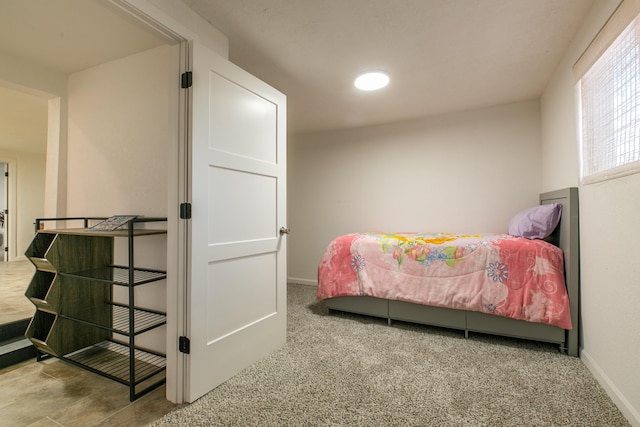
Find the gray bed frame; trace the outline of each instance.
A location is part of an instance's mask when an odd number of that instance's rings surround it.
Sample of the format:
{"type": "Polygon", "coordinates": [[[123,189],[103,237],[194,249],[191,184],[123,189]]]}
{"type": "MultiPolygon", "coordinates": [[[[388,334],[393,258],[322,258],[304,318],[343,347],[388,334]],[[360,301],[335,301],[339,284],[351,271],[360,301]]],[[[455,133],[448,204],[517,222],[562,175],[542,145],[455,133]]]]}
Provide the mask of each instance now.
{"type": "Polygon", "coordinates": [[[461,330],[465,331],[465,337],[469,336],[470,331],[558,344],[561,352],[565,352],[571,356],[579,357],[580,341],[580,312],[579,224],[578,188],[567,188],[561,190],[540,194],[540,204],[560,203],[563,207],[560,223],[548,240],[562,249],[564,253],[566,283],[569,296],[573,330],[567,330],[541,323],[534,323],[477,312],[428,306],[405,302],[364,296],[352,297],[336,297],[325,300],[327,307],[331,310],[347,312],[385,318],[390,325],[393,320],[404,321],[461,330]]]}

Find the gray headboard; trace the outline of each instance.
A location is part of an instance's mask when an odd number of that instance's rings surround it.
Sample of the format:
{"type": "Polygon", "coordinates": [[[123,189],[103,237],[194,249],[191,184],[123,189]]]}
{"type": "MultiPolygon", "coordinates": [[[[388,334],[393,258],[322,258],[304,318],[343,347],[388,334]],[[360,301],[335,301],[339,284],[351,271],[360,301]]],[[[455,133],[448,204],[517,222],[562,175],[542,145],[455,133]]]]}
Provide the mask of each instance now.
{"type": "Polygon", "coordinates": [[[581,342],[580,317],[580,256],[578,188],[572,187],[540,194],[540,204],[558,203],[562,205],[562,212],[560,222],[557,228],[551,236],[553,243],[559,246],[564,251],[565,277],[570,303],[571,318],[573,329],[567,332],[565,345],[570,356],[579,356],[581,342]]]}

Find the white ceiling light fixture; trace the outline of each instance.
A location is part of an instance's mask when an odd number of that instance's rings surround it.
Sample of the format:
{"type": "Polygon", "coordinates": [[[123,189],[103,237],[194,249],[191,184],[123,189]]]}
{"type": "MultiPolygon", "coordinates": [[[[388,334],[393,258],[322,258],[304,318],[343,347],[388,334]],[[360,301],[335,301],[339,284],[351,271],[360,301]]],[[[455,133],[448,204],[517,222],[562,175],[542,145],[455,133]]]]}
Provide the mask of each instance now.
{"type": "Polygon", "coordinates": [[[372,91],[381,89],[388,85],[390,79],[388,74],[382,71],[372,71],[361,74],[357,77],[354,84],[358,89],[365,91],[372,91]]]}

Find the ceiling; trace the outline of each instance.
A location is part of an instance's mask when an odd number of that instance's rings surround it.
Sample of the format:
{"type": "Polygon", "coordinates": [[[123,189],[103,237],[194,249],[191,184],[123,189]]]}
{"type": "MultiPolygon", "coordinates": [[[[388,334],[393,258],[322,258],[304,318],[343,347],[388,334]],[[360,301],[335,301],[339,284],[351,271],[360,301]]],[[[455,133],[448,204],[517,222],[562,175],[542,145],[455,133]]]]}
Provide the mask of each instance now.
{"type": "Polygon", "coordinates": [[[46,68],[66,74],[82,70],[164,44],[163,40],[146,28],[108,4],[105,0],[0,0],[0,51],[23,59],[46,68]]]}
{"type": "Polygon", "coordinates": [[[536,98],[540,96],[579,25],[590,9],[595,0],[232,0],[181,0],[229,37],[230,41],[230,60],[285,93],[288,98],[290,131],[309,132],[375,124],[536,98]],[[352,86],[357,73],[371,69],[388,71],[392,80],[388,87],[378,92],[360,93],[352,86]]]}
{"type": "MultiPolygon", "coordinates": [[[[289,132],[311,132],[363,126],[537,98],[541,94],[577,28],[595,0],[217,0],[182,0],[185,4],[228,36],[230,40],[230,60],[288,95],[289,132]],[[391,76],[390,86],[378,92],[359,92],[352,86],[356,73],[370,69],[386,70],[391,76]]],[[[11,55],[62,73],[70,73],[163,44],[164,40],[107,6],[105,0],[0,0],[0,53],[11,55]]]]}
{"type": "MultiPolygon", "coordinates": [[[[0,0],[0,54],[33,64],[34,68],[38,67],[64,74],[75,72],[164,44],[163,40],[133,20],[107,5],[104,0],[0,0]]],[[[47,118],[47,100],[19,90],[10,82],[3,84],[0,80],[0,149],[11,151],[21,151],[42,153],[46,152],[47,118]]]]}

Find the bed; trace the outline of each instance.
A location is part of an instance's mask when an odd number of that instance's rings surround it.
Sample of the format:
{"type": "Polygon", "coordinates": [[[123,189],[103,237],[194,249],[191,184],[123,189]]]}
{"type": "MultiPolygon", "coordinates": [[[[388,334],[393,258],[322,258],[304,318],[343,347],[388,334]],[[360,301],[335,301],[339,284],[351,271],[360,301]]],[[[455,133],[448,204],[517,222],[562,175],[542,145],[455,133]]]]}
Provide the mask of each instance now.
{"type": "Polygon", "coordinates": [[[507,234],[395,233],[357,233],[337,237],[328,246],[318,266],[318,299],[325,301],[329,310],[354,313],[384,318],[391,324],[394,320],[418,323],[460,330],[468,337],[470,332],[483,333],[553,343],[570,356],[579,356],[580,334],[579,298],[580,294],[578,191],[576,187],[540,194],[540,206],[529,209],[550,212],[552,207],[562,213],[544,238],[518,237],[507,234]]]}

